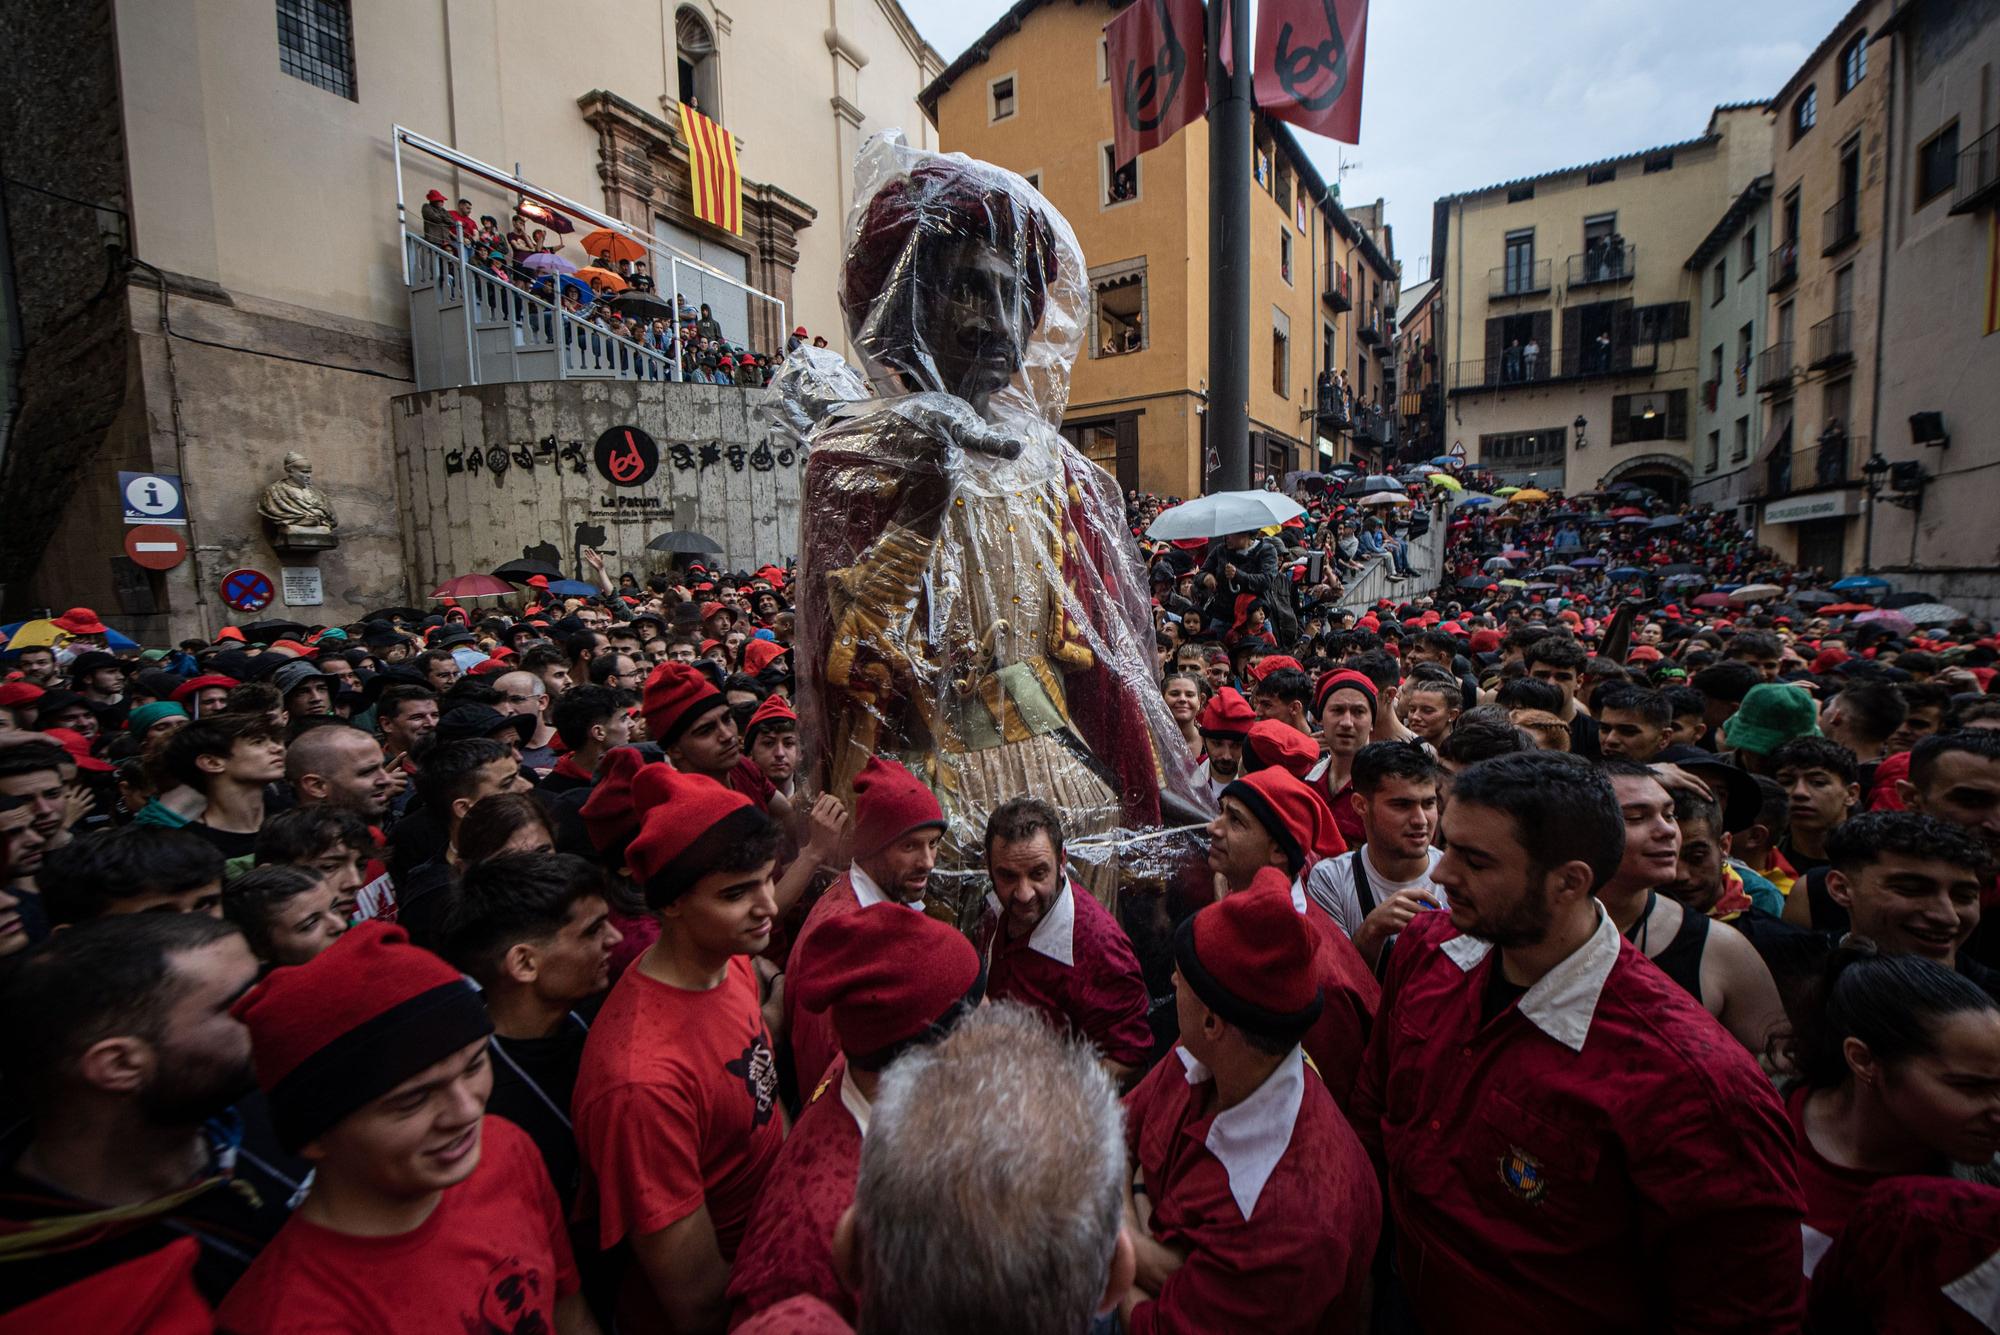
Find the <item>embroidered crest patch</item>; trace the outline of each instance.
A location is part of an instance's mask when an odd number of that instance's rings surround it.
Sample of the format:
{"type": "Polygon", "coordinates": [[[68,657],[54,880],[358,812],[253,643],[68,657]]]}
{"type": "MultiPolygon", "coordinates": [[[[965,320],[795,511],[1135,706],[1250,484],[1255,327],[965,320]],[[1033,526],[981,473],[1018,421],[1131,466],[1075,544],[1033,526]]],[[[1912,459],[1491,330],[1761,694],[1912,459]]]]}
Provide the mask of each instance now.
{"type": "Polygon", "coordinates": [[[1502,1155],[1498,1165],[1500,1178],[1510,1191],[1520,1199],[1529,1203],[1538,1203],[1546,1190],[1547,1182],[1541,1162],[1516,1146],[1510,1146],[1508,1152],[1502,1155]]]}

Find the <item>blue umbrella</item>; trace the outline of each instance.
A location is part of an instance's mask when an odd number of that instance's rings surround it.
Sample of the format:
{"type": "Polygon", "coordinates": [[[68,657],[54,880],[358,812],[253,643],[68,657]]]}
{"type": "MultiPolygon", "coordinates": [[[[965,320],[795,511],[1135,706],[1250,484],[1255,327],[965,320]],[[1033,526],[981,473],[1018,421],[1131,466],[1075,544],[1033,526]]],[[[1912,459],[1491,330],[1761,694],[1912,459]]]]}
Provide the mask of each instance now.
{"type": "Polygon", "coordinates": [[[1500,503],[1497,498],[1486,496],[1477,496],[1458,502],[1462,506],[1481,506],[1500,503]]]}
{"type": "Polygon", "coordinates": [[[1456,457],[1448,455],[1443,456],[1435,456],[1428,461],[1431,463],[1443,467],[1450,467],[1460,462],[1456,457]]]}
{"type": "Polygon", "coordinates": [[[1656,530],[1680,527],[1684,522],[1683,518],[1675,515],[1667,515],[1654,518],[1647,524],[1648,529],[1656,530]]]}
{"type": "MultiPolygon", "coordinates": [[[[587,283],[565,273],[561,278],[562,288],[575,290],[580,300],[587,305],[595,301],[598,294],[587,283]]],[[[536,283],[531,290],[538,295],[546,295],[549,281],[545,278],[536,283]]]]}
{"type": "Polygon", "coordinates": [[[1608,573],[1612,579],[1628,579],[1643,578],[1646,573],[1643,569],[1627,566],[1611,569],[1608,573]]]}
{"type": "Polygon", "coordinates": [[[1593,557],[1584,557],[1571,560],[1570,565],[1580,568],[1596,568],[1603,567],[1606,563],[1603,558],[1593,557]]]}
{"type": "Polygon", "coordinates": [[[1893,587],[1888,580],[1872,575],[1855,575],[1843,578],[1829,586],[1836,591],[1887,589],[1893,587]]]}
{"type": "Polygon", "coordinates": [[[574,579],[559,579],[549,581],[548,589],[551,593],[560,596],[590,597],[603,592],[597,586],[574,579]]]}

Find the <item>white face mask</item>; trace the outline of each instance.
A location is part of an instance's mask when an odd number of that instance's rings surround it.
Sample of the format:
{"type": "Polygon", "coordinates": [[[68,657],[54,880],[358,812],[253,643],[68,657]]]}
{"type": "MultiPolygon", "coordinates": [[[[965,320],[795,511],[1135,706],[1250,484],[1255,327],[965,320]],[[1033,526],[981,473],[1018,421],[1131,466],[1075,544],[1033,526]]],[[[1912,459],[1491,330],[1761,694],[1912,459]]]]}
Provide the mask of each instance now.
{"type": "Polygon", "coordinates": [[[53,655],[58,665],[66,668],[71,663],[83,652],[68,643],[55,649],[53,655]]]}

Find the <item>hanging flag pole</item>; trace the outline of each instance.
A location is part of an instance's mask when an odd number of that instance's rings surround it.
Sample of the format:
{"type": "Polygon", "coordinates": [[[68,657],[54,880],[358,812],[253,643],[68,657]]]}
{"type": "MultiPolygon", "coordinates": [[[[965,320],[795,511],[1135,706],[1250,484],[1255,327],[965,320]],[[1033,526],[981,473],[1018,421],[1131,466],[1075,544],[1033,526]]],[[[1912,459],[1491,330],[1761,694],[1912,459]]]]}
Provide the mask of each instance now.
{"type": "Polygon", "coordinates": [[[1247,489],[1250,479],[1247,402],[1249,387],[1251,72],[1248,4],[1240,0],[1209,0],[1207,42],[1208,122],[1210,131],[1209,236],[1209,380],[1206,426],[1209,453],[1218,466],[1206,480],[1208,492],[1247,489]],[[1225,50],[1234,58],[1226,65],[1225,50]]]}

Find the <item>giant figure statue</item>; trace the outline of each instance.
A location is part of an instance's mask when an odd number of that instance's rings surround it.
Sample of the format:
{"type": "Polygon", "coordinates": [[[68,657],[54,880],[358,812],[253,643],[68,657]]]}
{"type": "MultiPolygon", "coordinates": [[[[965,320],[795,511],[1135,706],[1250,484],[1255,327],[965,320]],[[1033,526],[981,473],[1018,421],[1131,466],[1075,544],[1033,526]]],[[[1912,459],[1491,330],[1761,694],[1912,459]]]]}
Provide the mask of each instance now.
{"type": "Polygon", "coordinates": [[[849,220],[839,300],[875,397],[832,407],[813,430],[804,493],[799,670],[808,739],[828,791],[850,798],[852,780],[872,753],[900,758],[934,788],[948,817],[945,858],[963,867],[978,850],[987,813],[1006,798],[1033,793],[1057,803],[1073,835],[1159,823],[1163,789],[1183,796],[1191,761],[1157,691],[1150,607],[1116,483],[1058,433],[1088,303],[1082,254],[1066,221],[1019,175],[963,157],[913,150],[892,133],[874,137],[858,159],[857,203],[849,220]]]}

